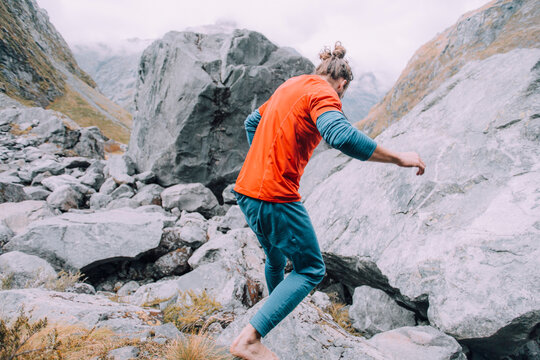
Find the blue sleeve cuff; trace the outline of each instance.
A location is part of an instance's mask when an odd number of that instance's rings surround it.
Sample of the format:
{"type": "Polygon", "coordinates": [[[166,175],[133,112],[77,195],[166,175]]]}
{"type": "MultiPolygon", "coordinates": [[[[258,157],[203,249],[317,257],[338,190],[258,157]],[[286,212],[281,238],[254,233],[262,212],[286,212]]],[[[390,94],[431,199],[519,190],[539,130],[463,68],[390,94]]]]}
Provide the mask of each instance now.
{"type": "Polygon", "coordinates": [[[261,116],[258,109],[257,109],[251,113],[246,119],[244,122],[247,138],[249,145],[251,145],[254,136],[259,123],[261,119],[261,116]]]}
{"type": "Polygon", "coordinates": [[[364,161],[370,158],[374,151],[377,145],[375,141],[357,129],[353,127],[341,112],[337,111],[327,111],[320,115],[317,119],[316,125],[322,137],[329,145],[354,158],[364,161]]]}

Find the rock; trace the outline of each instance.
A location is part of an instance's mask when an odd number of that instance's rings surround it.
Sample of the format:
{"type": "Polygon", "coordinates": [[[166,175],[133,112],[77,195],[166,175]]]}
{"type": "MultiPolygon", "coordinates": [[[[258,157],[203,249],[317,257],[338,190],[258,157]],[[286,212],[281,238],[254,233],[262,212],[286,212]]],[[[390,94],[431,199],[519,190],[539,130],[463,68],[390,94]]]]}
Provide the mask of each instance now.
{"type": "Polygon", "coordinates": [[[91,166],[92,163],[88,158],[84,157],[67,157],[62,160],[62,165],[66,168],[70,169],[77,168],[81,168],[86,169],[91,166]]]}
{"type": "Polygon", "coordinates": [[[88,294],[93,295],[97,294],[95,289],[92,285],[85,283],[77,283],[72,286],[68,288],[64,291],[69,293],[84,294],[88,294]]]}
{"type": "Polygon", "coordinates": [[[403,118],[383,132],[376,140],[390,149],[411,149],[411,143],[428,166],[424,176],[416,177],[413,170],[382,164],[370,164],[352,161],[320,183],[304,201],[313,222],[329,274],[351,287],[366,285],[383,290],[437,328],[469,346],[472,352],[488,358],[501,358],[511,353],[528,341],[530,332],[540,321],[540,294],[538,266],[540,251],[536,245],[540,215],[537,193],[539,178],[540,150],[537,137],[532,135],[538,128],[538,88],[533,85],[539,77],[540,49],[518,49],[469,63],[423,100],[403,118]]]}
{"type": "Polygon", "coordinates": [[[100,187],[99,192],[103,194],[109,195],[116,189],[118,185],[117,184],[114,180],[113,178],[107,178],[100,187]]]}
{"type": "Polygon", "coordinates": [[[11,202],[20,202],[28,199],[26,194],[23,189],[23,186],[14,183],[4,182],[0,181],[0,203],[11,202]]]}
{"type": "Polygon", "coordinates": [[[98,191],[105,181],[104,170],[106,164],[102,161],[96,161],[88,167],[84,175],[79,179],[82,184],[89,186],[98,191]]]}
{"type": "Polygon", "coordinates": [[[165,324],[153,327],[152,329],[145,332],[143,336],[147,338],[154,337],[155,339],[162,338],[174,340],[182,339],[184,336],[176,327],[173,323],[166,323],[165,324]]]}
{"type": "Polygon", "coordinates": [[[316,306],[322,310],[325,311],[331,306],[331,302],[329,297],[326,293],[319,291],[315,291],[311,296],[310,301],[316,306]]]}
{"type": "Polygon", "coordinates": [[[160,277],[175,275],[181,275],[187,272],[190,268],[188,261],[189,258],[192,254],[193,250],[189,247],[183,247],[164,255],[155,261],[154,266],[160,277]]]}
{"type": "MultiPolygon", "coordinates": [[[[271,331],[267,336],[262,339],[262,343],[278,355],[280,360],[317,359],[333,360],[344,359],[366,360],[383,359],[394,359],[360,337],[353,336],[345,331],[334,322],[330,316],[306,302],[302,302],[297,308],[271,331]]],[[[224,330],[216,340],[216,344],[228,347],[254,314],[260,309],[265,301],[261,301],[245,314],[239,317],[224,330]]]]}
{"type": "Polygon", "coordinates": [[[105,141],[108,140],[100,131],[97,127],[89,127],[87,128],[82,128],[80,131],[80,136],[77,143],[73,148],[75,152],[81,156],[89,158],[98,159],[104,159],[104,149],[105,141]]]}
{"type": "Polygon", "coordinates": [[[108,358],[111,358],[111,360],[127,360],[136,359],[141,351],[136,347],[134,346],[126,346],[124,347],[115,349],[108,352],[107,355],[108,358]]]}
{"type": "Polygon", "coordinates": [[[36,289],[21,289],[0,292],[0,296],[3,300],[3,314],[9,320],[15,319],[23,306],[28,316],[34,321],[47,317],[48,321],[52,323],[73,324],[81,325],[90,329],[94,327],[98,328],[107,327],[121,336],[136,336],[144,331],[152,329],[149,323],[159,325],[158,313],[154,311],[127,304],[114,302],[104,297],[85,294],[66,293],[36,289]]]}
{"type": "Polygon", "coordinates": [[[113,200],[112,196],[104,194],[105,193],[97,192],[99,193],[94,193],[90,198],[89,203],[90,209],[96,210],[104,208],[106,208],[109,203],[113,200]]]}
{"type": "Polygon", "coordinates": [[[56,278],[56,273],[50,264],[46,261],[36,256],[30,255],[17,251],[12,251],[0,255],[0,276],[2,279],[3,286],[0,286],[4,290],[16,288],[30,288],[43,286],[49,281],[56,278]],[[6,284],[10,285],[6,288],[6,284]]]}
{"type": "Polygon", "coordinates": [[[133,128],[128,151],[137,164],[139,171],[151,171],[155,173],[159,184],[166,187],[174,184],[199,182],[211,188],[215,194],[220,194],[225,186],[235,180],[248,149],[242,122],[248,114],[267,100],[274,90],[289,77],[312,72],[314,68],[310,61],[291,49],[277,47],[260,34],[246,30],[236,30],[231,33],[210,35],[188,32],[170,32],[146,49],[141,58],[135,101],[137,111],[133,121],[133,128]]]}
{"type": "Polygon", "coordinates": [[[134,194],[134,193],[133,189],[128,184],[123,184],[118,187],[110,194],[113,199],[127,198],[131,198],[134,194]]]}
{"type": "Polygon", "coordinates": [[[366,286],[361,286],[354,289],[353,301],[352,305],[349,309],[349,317],[351,318],[353,327],[357,330],[370,336],[382,332],[406,326],[415,326],[416,324],[414,313],[405,309],[400,306],[388,295],[383,291],[366,286]]]}
{"type": "Polygon", "coordinates": [[[139,205],[135,200],[128,198],[122,198],[114,200],[113,200],[108,204],[106,208],[110,210],[111,209],[130,208],[134,209],[138,207],[139,205]]]}
{"type": "Polygon", "coordinates": [[[168,249],[172,249],[173,247],[186,246],[196,249],[206,242],[208,241],[206,233],[201,227],[194,225],[188,225],[190,226],[178,227],[173,227],[164,229],[162,242],[168,249]]]}
{"type": "Polygon", "coordinates": [[[47,202],[51,207],[59,209],[64,212],[73,209],[78,209],[82,205],[83,197],[80,193],[75,190],[69,185],[65,185],[57,188],[47,197],[47,202]]]}
{"type": "Polygon", "coordinates": [[[314,188],[328,178],[330,178],[332,174],[339,171],[353,159],[334,149],[328,149],[312,157],[305,169],[304,174],[301,179],[299,191],[303,199],[307,198],[310,195],[314,188]]]}
{"type": "Polygon", "coordinates": [[[214,217],[212,220],[219,222],[221,227],[227,230],[234,229],[242,228],[248,226],[245,217],[243,213],[238,205],[234,205],[229,208],[226,214],[222,217],[214,217]]]}
{"type": "Polygon", "coordinates": [[[133,258],[159,246],[163,227],[171,223],[169,218],[159,212],[147,212],[128,209],[117,209],[86,214],[68,213],[52,218],[35,221],[28,227],[26,232],[11,239],[4,247],[9,250],[18,250],[37,255],[49,260],[54,265],[71,270],[89,269],[100,264],[113,261],[117,258],[133,258]]]}
{"type": "Polygon", "coordinates": [[[46,200],[47,198],[51,193],[51,191],[49,191],[43,187],[41,186],[29,186],[22,188],[25,193],[28,199],[33,200],[46,200]]]}
{"type": "Polygon", "coordinates": [[[369,340],[369,343],[378,348],[383,350],[387,353],[394,354],[403,360],[431,359],[436,360],[466,360],[467,358],[463,352],[461,347],[455,339],[430,326],[419,326],[415,327],[403,327],[391,331],[387,331],[376,335],[369,340]]]}
{"type": "Polygon", "coordinates": [[[0,252],[1,254],[1,250],[4,244],[6,244],[14,235],[13,231],[8,227],[0,223],[0,252]]]}
{"type": "Polygon", "coordinates": [[[164,188],[156,184],[150,184],[142,187],[132,199],[138,202],[139,205],[156,205],[161,206],[162,202],[161,197],[161,193],[163,192],[164,188]]]}
{"type": "Polygon", "coordinates": [[[0,204],[0,224],[4,224],[12,231],[17,234],[23,231],[27,225],[34,221],[55,215],[53,209],[48,205],[46,201],[41,201],[27,200],[19,203],[8,203],[0,204]]]}
{"type": "Polygon", "coordinates": [[[135,180],[138,181],[142,182],[144,184],[149,184],[155,182],[156,178],[155,174],[151,171],[145,171],[145,172],[135,175],[134,176],[135,180]]]}
{"type": "Polygon", "coordinates": [[[114,177],[113,176],[114,181],[119,185],[127,184],[132,185],[136,184],[135,183],[135,178],[126,174],[121,174],[114,177]]]}
{"type": "Polygon", "coordinates": [[[120,288],[117,292],[118,296],[126,296],[130,295],[136,291],[140,286],[138,282],[134,281],[129,281],[120,288]]]}
{"type": "Polygon", "coordinates": [[[229,204],[234,205],[238,202],[236,202],[236,198],[232,192],[230,191],[234,188],[235,184],[231,184],[226,187],[225,188],[222,193],[222,196],[224,204],[229,204]]]}
{"type": "Polygon", "coordinates": [[[58,175],[64,172],[65,167],[63,164],[51,159],[37,159],[28,165],[28,171],[30,175],[28,175],[32,178],[36,177],[38,174],[42,173],[47,172],[53,175],[58,175]]]}
{"type": "Polygon", "coordinates": [[[180,184],[167,188],[161,193],[162,202],[164,209],[170,209],[177,207],[181,210],[185,210],[189,212],[199,212],[205,216],[210,217],[218,212],[219,206],[217,199],[210,190],[200,183],[194,183],[192,184],[180,184]]]}
{"type": "Polygon", "coordinates": [[[217,262],[205,264],[181,276],[162,280],[141,286],[135,293],[127,297],[120,298],[121,300],[133,304],[141,305],[158,301],[163,302],[175,302],[179,292],[184,292],[190,290],[200,293],[205,289],[209,295],[214,298],[225,308],[231,310],[245,307],[241,300],[249,298],[248,294],[250,282],[244,275],[238,272],[235,268],[231,268],[221,260],[217,262]]]}
{"type": "Polygon", "coordinates": [[[136,166],[131,157],[126,154],[121,155],[113,155],[108,159],[105,172],[111,177],[115,178],[119,177],[123,175],[128,175],[130,176],[135,174],[136,170],[136,166]]]}
{"type": "Polygon", "coordinates": [[[54,176],[48,177],[42,181],[43,186],[54,192],[57,189],[63,186],[68,185],[76,191],[84,195],[90,194],[94,192],[91,188],[87,186],[82,184],[79,180],[74,177],[70,175],[64,174],[65,175],[54,176]]]}

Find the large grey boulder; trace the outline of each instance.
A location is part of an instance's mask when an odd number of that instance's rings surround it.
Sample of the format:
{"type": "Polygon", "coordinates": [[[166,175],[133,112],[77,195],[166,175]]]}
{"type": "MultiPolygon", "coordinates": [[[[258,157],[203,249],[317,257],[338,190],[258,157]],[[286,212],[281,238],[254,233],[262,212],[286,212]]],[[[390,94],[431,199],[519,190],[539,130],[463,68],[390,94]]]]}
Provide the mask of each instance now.
{"type": "Polygon", "coordinates": [[[9,285],[9,288],[22,288],[39,287],[56,278],[56,272],[48,262],[36,256],[27,254],[17,251],[12,251],[0,255],[0,275],[3,285],[9,285]]]}
{"type": "Polygon", "coordinates": [[[132,305],[114,302],[102,296],[49,291],[38,289],[22,289],[16,290],[0,291],[0,297],[3,301],[0,310],[0,317],[13,321],[18,315],[23,307],[29,317],[34,321],[47,317],[49,322],[54,323],[81,325],[89,329],[94,328],[107,328],[115,332],[119,335],[134,336],[152,328],[148,323],[159,323],[159,312],[132,305]]]}
{"type": "MultiPolygon", "coordinates": [[[[277,354],[281,360],[311,359],[325,359],[332,360],[345,359],[410,360],[426,359],[433,360],[466,360],[465,356],[461,351],[461,346],[452,338],[432,328],[405,328],[410,329],[408,333],[391,334],[382,338],[378,342],[351,335],[336,324],[329,315],[323,312],[307,301],[303,301],[293,312],[278,324],[261,342],[277,354]],[[400,340],[400,346],[390,344],[392,337],[400,340]],[[403,355],[399,348],[404,349],[403,355]]],[[[245,314],[239,317],[225,329],[217,339],[218,345],[229,346],[242,329],[265,302],[261,301],[245,314]]]]}
{"type": "Polygon", "coordinates": [[[94,266],[120,258],[134,258],[159,246],[162,233],[162,229],[174,221],[161,213],[140,211],[124,208],[120,209],[90,213],[68,213],[55,217],[33,222],[24,233],[12,238],[4,248],[8,250],[17,250],[36,255],[48,260],[54,265],[72,270],[77,270],[94,266]]]}
{"type": "Polygon", "coordinates": [[[69,185],[64,185],[57,188],[51,193],[47,196],[47,203],[53,208],[58,209],[62,211],[67,211],[70,209],[78,209],[82,204],[84,198],[82,194],[75,190],[69,185]]]}
{"type": "Polygon", "coordinates": [[[198,212],[208,217],[215,215],[219,212],[219,204],[213,193],[201,183],[192,183],[190,184],[180,184],[166,188],[161,194],[162,206],[166,209],[178,208],[190,212],[198,212]]]}
{"type": "Polygon", "coordinates": [[[398,305],[391,297],[381,290],[372,288],[368,286],[362,286],[356,288],[353,295],[353,302],[349,309],[349,317],[351,318],[353,327],[357,330],[367,335],[371,336],[377,333],[394,329],[406,326],[415,326],[416,324],[414,313],[398,305]]]}
{"type": "Polygon", "coordinates": [[[199,182],[211,188],[215,194],[220,194],[224,187],[235,180],[248,149],[243,123],[247,115],[269,98],[273,91],[289,77],[312,72],[314,68],[311,62],[290,48],[279,48],[259,33],[246,30],[236,30],[230,33],[205,34],[190,32],[170,32],[145,50],[141,58],[135,101],[136,110],[128,152],[135,161],[140,172],[150,170],[156,174],[158,183],[165,187],[173,184],[199,182]]]}
{"type": "Polygon", "coordinates": [[[18,202],[23,201],[28,199],[26,194],[22,185],[16,184],[9,182],[0,181],[0,203],[11,202],[18,202]]]}
{"type": "Polygon", "coordinates": [[[164,188],[159,185],[155,184],[150,184],[142,187],[132,199],[136,201],[141,205],[162,205],[161,195],[162,191],[163,193],[164,188]]]}
{"type": "Polygon", "coordinates": [[[0,224],[3,224],[15,233],[23,232],[27,225],[34,221],[55,215],[53,209],[44,201],[28,200],[16,203],[6,203],[0,204],[0,224]]]}
{"type": "Polygon", "coordinates": [[[401,327],[392,331],[388,331],[375,335],[368,342],[387,353],[394,355],[393,358],[404,360],[431,359],[450,360],[466,360],[467,358],[463,352],[461,347],[455,339],[430,326],[407,327],[401,327]]]}
{"type": "MultiPolygon", "coordinates": [[[[367,285],[383,290],[427,319],[433,326],[467,344],[473,352],[492,358],[503,357],[527,341],[531,332],[540,321],[540,275],[538,271],[540,250],[537,245],[540,234],[540,199],[537,192],[540,187],[539,106],[540,49],[517,49],[504,54],[498,54],[481,61],[472,61],[418,104],[412,111],[376,139],[381,144],[392,149],[418,151],[427,165],[425,176],[415,177],[415,171],[385,164],[372,164],[352,161],[317,185],[306,199],[305,204],[312,218],[326,262],[328,273],[352,287],[367,285]]],[[[309,166],[318,166],[317,157],[309,166]]]]}

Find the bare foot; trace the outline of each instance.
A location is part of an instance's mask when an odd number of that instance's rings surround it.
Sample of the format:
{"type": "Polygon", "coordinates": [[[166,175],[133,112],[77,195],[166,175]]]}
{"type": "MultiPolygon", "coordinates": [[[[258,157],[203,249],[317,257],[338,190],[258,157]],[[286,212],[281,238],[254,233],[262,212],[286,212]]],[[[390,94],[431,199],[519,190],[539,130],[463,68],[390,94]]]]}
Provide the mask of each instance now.
{"type": "Polygon", "coordinates": [[[265,346],[260,341],[261,336],[250,323],[241,332],[239,336],[235,339],[230,347],[231,354],[246,360],[279,360],[276,354],[271,351],[265,346]]]}

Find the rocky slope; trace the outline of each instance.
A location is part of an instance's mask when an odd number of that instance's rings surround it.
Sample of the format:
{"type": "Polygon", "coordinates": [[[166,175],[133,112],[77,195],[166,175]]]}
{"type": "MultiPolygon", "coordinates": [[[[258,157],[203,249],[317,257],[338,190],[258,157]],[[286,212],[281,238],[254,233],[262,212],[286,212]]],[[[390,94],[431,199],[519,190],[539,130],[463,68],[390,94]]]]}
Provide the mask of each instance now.
{"type": "Polygon", "coordinates": [[[388,89],[376,78],[374,74],[370,72],[366,72],[366,73],[354,74],[354,78],[346,92],[344,98],[342,99],[343,109],[344,112],[351,123],[355,123],[361,120],[369,113],[370,109],[382,99],[388,89]]]}
{"type": "Polygon", "coordinates": [[[0,3],[0,25],[3,29],[0,33],[0,91],[28,105],[36,105],[57,110],[69,116],[83,126],[98,125],[110,137],[125,143],[129,140],[129,129],[132,117],[123,109],[109,100],[95,89],[95,82],[79,68],[69,48],[61,36],[50,22],[45,11],[39,8],[34,0],[15,0],[0,3]]]}
{"type": "Polygon", "coordinates": [[[326,261],[328,274],[348,285],[351,292],[358,286],[366,285],[383,290],[404,307],[415,312],[416,316],[467,345],[477,358],[496,359],[525,352],[527,347],[538,348],[537,329],[540,323],[540,278],[537,271],[540,255],[536,245],[539,237],[540,204],[538,200],[540,152],[539,142],[540,126],[540,49],[517,49],[480,60],[471,61],[417,104],[408,114],[377,137],[379,143],[395,150],[417,150],[428,164],[425,176],[416,177],[413,171],[382,164],[371,164],[348,160],[331,150],[314,158],[306,170],[307,192],[305,204],[312,217],[326,261]],[[331,158],[344,159],[332,163],[331,158]]]}
{"type": "Polygon", "coordinates": [[[140,57],[144,49],[150,45],[153,40],[146,40],[135,38],[112,44],[99,43],[79,44],[73,46],[72,48],[75,58],[82,69],[92,76],[101,92],[110,99],[131,113],[134,111],[134,100],[137,76],[140,57]]]}
{"type": "Polygon", "coordinates": [[[190,32],[170,32],[147,48],[142,55],[137,86],[136,107],[132,136],[128,150],[140,171],[153,171],[161,185],[167,186],[179,182],[202,182],[219,195],[225,186],[234,182],[248,148],[243,129],[243,122],[248,114],[263,103],[280,84],[291,76],[313,72],[313,65],[291,48],[279,48],[259,33],[246,30],[235,30],[234,32],[208,35],[190,32]]]}
{"type": "Polygon", "coordinates": [[[428,95],[472,60],[483,60],[495,54],[508,52],[516,48],[538,48],[540,44],[540,7],[536,0],[495,0],[476,10],[463,15],[454,26],[450,27],[417,50],[393,87],[380,102],[370,112],[366,118],[355,125],[373,137],[379,134],[390,125],[403,117],[428,95]]]}

